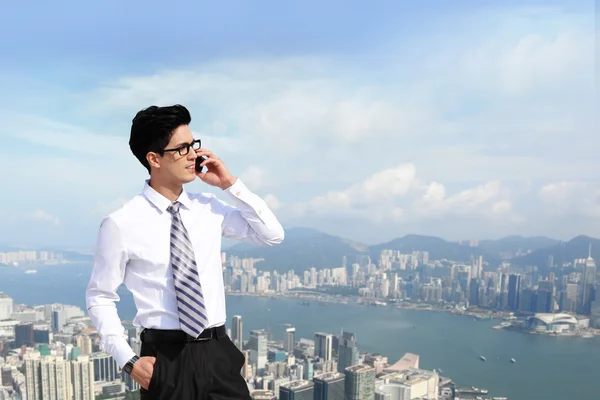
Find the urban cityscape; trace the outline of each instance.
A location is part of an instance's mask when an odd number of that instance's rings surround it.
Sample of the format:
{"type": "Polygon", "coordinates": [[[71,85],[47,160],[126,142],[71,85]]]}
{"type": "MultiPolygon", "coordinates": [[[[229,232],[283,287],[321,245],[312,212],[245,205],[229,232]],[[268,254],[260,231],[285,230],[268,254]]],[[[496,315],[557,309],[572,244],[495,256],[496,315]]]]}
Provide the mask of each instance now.
{"type": "MultiPolygon", "coordinates": [[[[592,337],[600,334],[600,315],[596,290],[596,268],[590,245],[587,257],[574,259],[572,263],[553,268],[548,276],[540,275],[536,267],[514,268],[507,262],[494,269],[480,256],[467,263],[431,259],[425,250],[406,253],[384,248],[376,261],[365,255],[350,255],[343,257],[338,268],[310,268],[298,275],[293,271],[282,273],[258,270],[261,260],[222,253],[224,283],[229,296],[287,297],[304,306],[326,306],[330,303],[438,311],[471,316],[477,319],[504,319],[495,329],[509,329],[538,334],[592,337]]],[[[296,337],[295,324],[289,323],[273,335],[271,329],[244,330],[244,322],[253,315],[233,315],[228,324],[228,335],[245,356],[245,364],[240,372],[246,380],[254,399],[333,399],[422,400],[471,398],[486,399],[506,399],[502,393],[490,393],[476,382],[464,387],[457,386],[452,379],[452,371],[420,369],[420,355],[408,352],[398,360],[390,359],[385,354],[362,352],[352,331],[320,332],[316,326],[313,337],[296,337]]],[[[7,294],[0,294],[0,360],[1,376],[0,399],[69,399],[136,398],[140,388],[99,345],[99,337],[85,312],[75,305],[61,304],[29,305],[16,303],[7,294]]],[[[141,347],[140,330],[124,320],[130,345],[138,354],[141,347]]],[[[6,268],[27,268],[30,260],[44,258],[33,251],[18,260],[11,259],[6,268]]]]}

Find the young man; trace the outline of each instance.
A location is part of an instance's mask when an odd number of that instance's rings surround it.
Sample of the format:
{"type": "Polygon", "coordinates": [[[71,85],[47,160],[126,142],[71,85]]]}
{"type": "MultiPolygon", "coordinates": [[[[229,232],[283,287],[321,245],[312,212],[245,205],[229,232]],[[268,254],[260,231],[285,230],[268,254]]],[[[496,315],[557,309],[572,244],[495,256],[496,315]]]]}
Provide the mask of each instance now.
{"type": "Polygon", "coordinates": [[[167,107],[152,106],[137,113],[132,123],[129,145],[132,152],[150,174],[141,193],[105,218],[101,223],[91,277],[86,294],[88,312],[99,333],[102,346],[131,377],[142,386],[142,399],[250,399],[248,388],[240,372],[246,359],[225,334],[226,306],[221,263],[221,236],[270,247],[282,243],[285,231],[264,201],[247,189],[240,180],[232,175],[221,160],[195,140],[189,127],[190,113],[181,104],[167,107]],[[137,356],[129,345],[115,305],[120,297],[115,293],[122,282],[131,291],[137,308],[134,325],[143,327],[141,355],[137,356]],[[234,206],[229,205],[210,194],[192,194],[185,191],[184,184],[194,181],[197,176],[205,183],[222,189],[234,206]],[[197,157],[205,157],[202,172],[196,172],[195,165],[197,157]]]}

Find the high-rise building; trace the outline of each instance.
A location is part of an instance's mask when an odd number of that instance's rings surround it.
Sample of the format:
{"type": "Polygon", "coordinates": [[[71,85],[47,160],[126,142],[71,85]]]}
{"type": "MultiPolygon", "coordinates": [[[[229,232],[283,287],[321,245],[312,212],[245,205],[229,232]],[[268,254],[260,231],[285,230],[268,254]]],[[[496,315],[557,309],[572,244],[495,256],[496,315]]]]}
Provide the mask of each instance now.
{"type": "Polygon", "coordinates": [[[375,378],[376,374],[374,368],[366,365],[356,365],[345,369],[345,400],[374,400],[375,390],[375,378]]]}
{"type": "Polygon", "coordinates": [[[575,283],[566,283],[564,287],[560,294],[560,308],[561,312],[575,312],[577,308],[577,303],[578,285],[575,283]]]}
{"type": "Polygon", "coordinates": [[[0,320],[9,319],[11,316],[13,312],[13,299],[6,294],[2,293],[0,293],[0,320]]]}
{"type": "Polygon", "coordinates": [[[237,349],[243,350],[243,323],[242,316],[238,315],[234,315],[232,319],[232,340],[234,344],[239,348],[237,349]]]}
{"type": "Polygon", "coordinates": [[[84,355],[91,355],[93,351],[92,342],[91,337],[87,335],[81,335],[77,337],[77,345],[81,350],[81,354],[84,355]]]}
{"type": "Polygon", "coordinates": [[[94,387],[94,362],[87,356],[82,355],[76,361],[72,361],[72,366],[71,370],[72,374],[73,392],[73,400],[95,400],[94,387]]]}
{"type": "Polygon", "coordinates": [[[42,400],[41,385],[41,373],[40,364],[41,356],[39,352],[35,351],[26,353],[24,357],[26,386],[27,400],[42,400]]]}
{"type": "Polygon", "coordinates": [[[338,372],[332,372],[313,377],[314,387],[314,400],[344,400],[345,382],[345,375],[338,372]]]}
{"type": "Polygon", "coordinates": [[[62,309],[57,309],[59,310],[54,310],[52,313],[52,329],[54,333],[60,332],[64,325],[66,324],[67,318],[66,312],[62,309]]]}
{"type": "Polygon", "coordinates": [[[581,292],[580,307],[580,313],[584,315],[591,315],[591,309],[592,303],[594,300],[594,295],[596,272],[596,265],[594,260],[591,256],[591,243],[589,249],[589,254],[586,260],[582,278],[581,283],[581,287],[580,294],[581,292]]]}
{"type": "Polygon", "coordinates": [[[248,342],[249,356],[249,360],[251,363],[256,365],[259,371],[264,369],[265,365],[267,361],[267,332],[264,330],[252,330],[250,333],[249,344],[248,342]]]}
{"type": "Polygon", "coordinates": [[[293,327],[287,327],[285,331],[284,340],[284,350],[287,352],[292,353],[294,349],[295,339],[295,328],[293,327]]]}
{"type": "Polygon", "coordinates": [[[339,344],[338,351],[338,372],[344,374],[347,367],[359,364],[359,351],[356,342],[356,338],[354,334],[350,332],[343,332],[342,337],[339,344]]]}
{"type": "Polygon", "coordinates": [[[40,361],[41,389],[42,399],[57,400],[72,398],[71,365],[70,362],[61,357],[56,357],[50,356],[48,357],[42,357],[40,361]]]}
{"type": "Polygon", "coordinates": [[[315,353],[314,351],[315,356],[322,358],[326,361],[330,361],[332,358],[332,349],[333,335],[328,333],[318,332],[315,335],[315,353]]]}
{"type": "Polygon", "coordinates": [[[509,276],[508,293],[508,299],[507,306],[509,310],[516,311],[519,309],[520,300],[521,282],[521,275],[517,274],[512,274],[509,276]]]}
{"type": "Polygon", "coordinates": [[[18,347],[24,346],[28,346],[32,347],[35,343],[34,330],[33,324],[27,323],[23,323],[25,324],[20,324],[15,326],[15,346],[18,347]]]}
{"type": "Polygon", "coordinates": [[[120,372],[118,365],[112,356],[107,353],[101,352],[91,355],[90,359],[93,364],[94,376],[94,382],[110,382],[114,380],[119,376],[120,372]]]}
{"type": "Polygon", "coordinates": [[[302,380],[297,380],[295,381],[280,385],[279,390],[279,400],[314,400],[314,383],[310,381],[302,380]]]}

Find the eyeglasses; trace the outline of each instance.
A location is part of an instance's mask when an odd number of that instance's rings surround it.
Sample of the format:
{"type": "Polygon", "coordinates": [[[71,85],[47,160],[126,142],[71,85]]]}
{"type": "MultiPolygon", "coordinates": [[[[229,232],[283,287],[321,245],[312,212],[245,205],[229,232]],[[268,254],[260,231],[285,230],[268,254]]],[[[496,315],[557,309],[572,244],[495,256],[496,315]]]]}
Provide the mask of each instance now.
{"type": "Polygon", "coordinates": [[[188,144],[185,144],[177,148],[167,149],[162,150],[162,152],[172,152],[176,151],[180,154],[178,155],[184,156],[188,154],[191,147],[195,150],[200,149],[201,147],[201,140],[197,139],[188,144]]]}

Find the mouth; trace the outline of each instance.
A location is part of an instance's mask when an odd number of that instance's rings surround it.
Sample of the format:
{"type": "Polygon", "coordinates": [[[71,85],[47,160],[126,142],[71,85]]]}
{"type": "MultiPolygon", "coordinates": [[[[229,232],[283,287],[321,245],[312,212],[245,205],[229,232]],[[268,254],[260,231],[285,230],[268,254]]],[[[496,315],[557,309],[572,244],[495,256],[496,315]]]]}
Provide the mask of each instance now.
{"type": "Polygon", "coordinates": [[[186,166],[186,168],[185,169],[189,171],[195,172],[195,164],[193,164],[186,166]]]}

